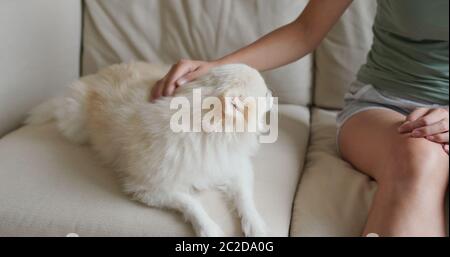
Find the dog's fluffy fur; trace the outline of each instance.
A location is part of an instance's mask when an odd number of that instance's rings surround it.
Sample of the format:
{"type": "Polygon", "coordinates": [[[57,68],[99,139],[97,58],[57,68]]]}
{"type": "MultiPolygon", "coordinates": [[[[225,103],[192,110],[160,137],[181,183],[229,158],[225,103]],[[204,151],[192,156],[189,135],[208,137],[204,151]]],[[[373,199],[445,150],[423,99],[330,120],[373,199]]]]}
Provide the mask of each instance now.
{"type": "MultiPolygon", "coordinates": [[[[59,130],[67,139],[79,144],[89,143],[105,163],[116,170],[122,179],[124,191],[130,194],[137,200],[150,206],[179,210],[193,226],[196,233],[201,236],[223,236],[222,230],[207,214],[199,202],[191,193],[193,189],[221,188],[231,199],[241,217],[243,231],[246,236],[263,236],[267,232],[264,223],[254,204],[253,195],[253,173],[250,158],[255,152],[258,145],[256,133],[210,133],[200,132],[174,133],[170,128],[169,124],[171,117],[176,111],[169,108],[171,97],[165,97],[153,103],[148,102],[151,86],[166,73],[166,69],[160,66],[146,63],[134,63],[110,66],[93,75],[87,76],[74,83],[66,95],[46,102],[32,110],[26,122],[30,124],[38,124],[55,120],[59,130]]],[[[268,90],[260,74],[250,67],[243,65],[227,65],[212,70],[201,78],[176,90],[176,96],[184,96],[191,101],[193,89],[202,88],[202,96],[215,96],[220,98],[224,107],[230,104],[236,109],[234,99],[249,96],[266,98],[268,90]]],[[[253,106],[246,106],[247,112],[255,111],[253,106]]],[[[223,109],[222,119],[229,114],[223,109]]],[[[247,120],[247,115],[242,115],[237,118],[247,120]]]]}

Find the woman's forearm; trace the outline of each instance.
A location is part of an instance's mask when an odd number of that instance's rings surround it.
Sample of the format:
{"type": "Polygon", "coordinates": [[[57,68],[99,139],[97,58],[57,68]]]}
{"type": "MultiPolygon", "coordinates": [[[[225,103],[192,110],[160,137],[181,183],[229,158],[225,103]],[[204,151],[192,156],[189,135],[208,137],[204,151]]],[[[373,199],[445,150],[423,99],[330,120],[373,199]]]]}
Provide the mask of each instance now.
{"type": "Polygon", "coordinates": [[[303,26],[299,26],[299,24],[291,23],[276,30],[266,35],[255,42],[237,51],[216,61],[221,64],[236,63],[243,63],[261,71],[268,70],[279,67],[299,59],[313,50],[313,46],[305,38],[305,33],[303,26]]]}
{"type": "Polygon", "coordinates": [[[214,62],[220,64],[239,63],[243,63],[262,71],[273,69],[293,62],[303,57],[314,50],[353,0],[311,0],[300,16],[295,21],[276,30],[266,35],[255,42],[239,50],[214,62]]]}

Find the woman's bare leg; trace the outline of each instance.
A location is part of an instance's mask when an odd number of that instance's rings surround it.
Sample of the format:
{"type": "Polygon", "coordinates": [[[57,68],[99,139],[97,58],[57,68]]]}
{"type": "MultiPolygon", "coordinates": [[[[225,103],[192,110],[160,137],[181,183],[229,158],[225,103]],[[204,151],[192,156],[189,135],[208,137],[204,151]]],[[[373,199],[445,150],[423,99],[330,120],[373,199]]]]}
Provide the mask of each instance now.
{"type": "Polygon", "coordinates": [[[396,130],[404,120],[404,116],[396,112],[385,109],[363,111],[349,119],[342,127],[339,140],[340,147],[343,158],[350,162],[358,169],[375,179],[378,184],[378,189],[371,207],[364,234],[375,233],[381,236],[445,236],[444,200],[449,176],[449,159],[448,154],[444,152],[442,146],[424,139],[415,139],[406,134],[401,134],[396,130]]]}

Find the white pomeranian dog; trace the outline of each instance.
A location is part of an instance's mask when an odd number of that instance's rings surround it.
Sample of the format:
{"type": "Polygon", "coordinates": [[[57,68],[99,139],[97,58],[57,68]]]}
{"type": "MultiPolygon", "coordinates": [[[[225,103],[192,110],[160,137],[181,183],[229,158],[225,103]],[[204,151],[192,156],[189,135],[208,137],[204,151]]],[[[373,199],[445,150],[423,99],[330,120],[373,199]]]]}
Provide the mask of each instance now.
{"type": "MultiPolygon", "coordinates": [[[[41,124],[55,119],[59,131],[71,141],[80,144],[89,143],[103,162],[117,171],[122,181],[123,189],[135,199],[149,206],[177,210],[192,224],[197,236],[224,236],[223,231],[207,214],[201,204],[192,194],[193,190],[220,189],[230,197],[241,219],[242,230],[246,236],[264,236],[266,232],[265,224],[256,208],[253,197],[253,172],[250,157],[256,152],[258,145],[258,131],[225,132],[230,123],[224,122],[231,117],[231,124],[242,122],[249,126],[255,115],[258,125],[272,106],[272,97],[262,77],[256,70],[241,64],[226,65],[214,69],[197,80],[177,89],[174,97],[164,97],[152,103],[148,101],[152,85],[166,74],[167,68],[149,63],[132,63],[111,66],[102,70],[96,74],[83,77],[72,85],[65,96],[58,97],[42,104],[31,111],[26,124],[41,124]],[[176,98],[182,97],[192,104],[188,111],[190,115],[205,114],[205,109],[195,110],[193,92],[197,89],[201,89],[202,100],[206,97],[216,97],[220,102],[220,108],[209,112],[217,114],[207,123],[216,130],[209,132],[174,132],[171,125],[174,114],[181,111],[172,109],[171,103],[176,98]],[[268,104],[261,110],[249,101],[243,101],[247,97],[265,98],[268,104]]],[[[194,119],[192,126],[198,125],[194,119]]],[[[203,120],[201,125],[207,124],[203,120]]]]}

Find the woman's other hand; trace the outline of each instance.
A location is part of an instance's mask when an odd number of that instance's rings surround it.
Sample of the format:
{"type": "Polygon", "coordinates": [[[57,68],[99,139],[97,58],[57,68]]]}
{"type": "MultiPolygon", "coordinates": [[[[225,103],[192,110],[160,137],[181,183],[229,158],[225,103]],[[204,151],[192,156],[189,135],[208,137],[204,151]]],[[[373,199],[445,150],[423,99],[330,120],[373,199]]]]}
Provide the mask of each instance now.
{"type": "Polygon", "coordinates": [[[185,84],[195,79],[208,72],[208,70],[218,65],[214,62],[210,62],[189,60],[180,60],[177,64],[173,65],[168,73],[160,80],[153,86],[150,96],[150,100],[152,101],[162,96],[172,96],[177,87],[183,86],[185,84]]]}
{"type": "Polygon", "coordinates": [[[449,154],[449,113],[448,109],[444,108],[418,108],[409,115],[404,123],[398,129],[400,133],[411,133],[411,137],[420,138],[425,138],[429,140],[443,145],[444,150],[449,154]]]}

